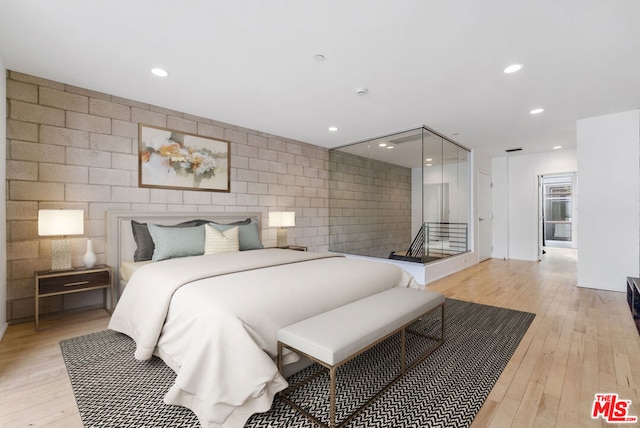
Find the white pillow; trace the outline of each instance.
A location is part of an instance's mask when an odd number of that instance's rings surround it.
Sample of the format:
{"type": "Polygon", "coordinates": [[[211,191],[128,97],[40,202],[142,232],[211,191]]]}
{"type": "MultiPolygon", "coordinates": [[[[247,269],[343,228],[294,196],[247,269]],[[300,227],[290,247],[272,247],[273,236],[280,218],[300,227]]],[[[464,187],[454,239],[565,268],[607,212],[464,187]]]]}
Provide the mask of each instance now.
{"type": "Polygon", "coordinates": [[[204,254],[218,254],[230,252],[235,252],[239,251],[239,229],[237,226],[222,232],[207,224],[205,226],[205,239],[204,254]]]}

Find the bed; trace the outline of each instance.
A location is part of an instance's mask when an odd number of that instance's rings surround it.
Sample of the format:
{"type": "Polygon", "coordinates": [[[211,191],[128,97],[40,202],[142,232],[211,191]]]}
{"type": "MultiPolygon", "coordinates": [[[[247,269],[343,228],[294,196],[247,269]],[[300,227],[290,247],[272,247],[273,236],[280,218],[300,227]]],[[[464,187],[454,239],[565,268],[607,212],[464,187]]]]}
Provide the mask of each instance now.
{"type": "MultiPolygon", "coordinates": [[[[176,380],[164,398],[166,404],[186,406],[195,412],[204,428],[241,428],[252,414],[269,410],[275,394],[288,386],[274,362],[277,354],[276,335],[280,328],[393,287],[419,287],[410,275],[395,265],[382,262],[348,258],[334,253],[306,252],[262,247],[261,242],[251,242],[247,250],[246,233],[261,235],[260,213],[151,213],[111,212],[107,214],[108,260],[120,280],[118,300],[108,327],[134,338],[136,344],[135,359],[146,360],[157,354],[176,374],[176,380]],[[132,221],[154,230],[153,238],[159,238],[159,229],[169,237],[169,247],[181,247],[181,233],[196,235],[195,228],[205,227],[205,254],[170,257],[155,261],[134,262],[130,273],[123,269],[139,248],[133,236],[132,221]],[[236,250],[210,251],[210,241],[223,239],[210,230],[218,226],[226,241],[245,240],[236,250]],[[193,221],[199,225],[170,228],[166,226],[193,221]],[[233,238],[238,229],[241,237],[233,238]]],[[[296,354],[288,353],[283,361],[291,367],[300,363],[296,354]]],[[[162,253],[168,246],[159,239],[153,253],[162,253]]]]}

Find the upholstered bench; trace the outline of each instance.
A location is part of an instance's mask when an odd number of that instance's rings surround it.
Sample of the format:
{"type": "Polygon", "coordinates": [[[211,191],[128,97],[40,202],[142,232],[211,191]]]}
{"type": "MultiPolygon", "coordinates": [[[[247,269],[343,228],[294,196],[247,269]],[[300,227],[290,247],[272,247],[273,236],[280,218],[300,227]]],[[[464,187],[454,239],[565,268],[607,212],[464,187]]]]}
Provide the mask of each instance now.
{"type": "Polygon", "coordinates": [[[396,287],[348,304],[280,329],[277,334],[278,344],[278,368],[282,373],[282,359],[284,347],[306,357],[328,369],[330,378],[330,397],[329,424],[324,423],[287,397],[288,390],[281,392],[280,396],[283,400],[320,425],[332,427],[343,426],[367,406],[408,370],[420,362],[444,342],[444,296],[438,293],[403,287],[396,287]],[[401,332],[401,373],[353,414],[336,426],[336,369],[397,332],[401,332]],[[419,358],[406,368],[405,336],[407,332],[422,335],[434,340],[434,344],[419,358]],[[439,336],[428,336],[407,329],[411,324],[440,308],[440,327],[439,336]]]}

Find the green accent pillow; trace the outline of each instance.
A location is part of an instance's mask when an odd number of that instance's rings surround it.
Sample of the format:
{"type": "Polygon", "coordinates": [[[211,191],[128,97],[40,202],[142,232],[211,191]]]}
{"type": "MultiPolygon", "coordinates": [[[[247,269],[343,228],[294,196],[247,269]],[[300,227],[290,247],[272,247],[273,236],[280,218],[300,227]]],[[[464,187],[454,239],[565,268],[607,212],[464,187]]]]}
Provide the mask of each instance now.
{"type": "MultiPolygon", "coordinates": [[[[152,260],[154,249],[154,242],[149,232],[147,223],[142,223],[132,220],[131,223],[134,239],[136,243],[136,249],[134,253],[134,262],[152,260]]],[[[164,227],[192,227],[209,223],[205,220],[196,219],[198,220],[190,220],[175,225],[163,226],[164,227]]]]}
{"type": "Polygon", "coordinates": [[[192,227],[170,227],[153,224],[148,224],[149,232],[153,240],[155,246],[152,258],[152,261],[158,261],[166,259],[191,256],[200,255],[204,254],[205,234],[204,225],[192,227]]]}

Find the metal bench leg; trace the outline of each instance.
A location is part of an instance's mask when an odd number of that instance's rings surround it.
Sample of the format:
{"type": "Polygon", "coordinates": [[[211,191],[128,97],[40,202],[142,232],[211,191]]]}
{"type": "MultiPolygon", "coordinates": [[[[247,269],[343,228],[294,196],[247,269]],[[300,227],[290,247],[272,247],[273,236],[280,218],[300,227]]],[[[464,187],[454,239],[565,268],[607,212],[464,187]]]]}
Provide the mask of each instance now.
{"type": "MultiPolygon", "coordinates": [[[[282,361],[283,345],[279,340],[277,343],[277,366],[279,373],[282,373],[282,361]]],[[[283,396],[284,396],[284,390],[283,390],[278,393],[278,395],[283,396]]]]}
{"type": "Polygon", "coordinates": [[[331,428],[336,428],[336,367],[332,366],[329,371],[330,373],[330,420],[329,420],[331,428]]]}
{"type": "Polygon", "coordinates": [[[403,327],[401,331],[401,373],[404,375],[406,371],[406,327],[403,327]]]}
{"type": "Polygon", "coordinates": [[[440,340],[441,338],[441,343],[444,343],[445,333],[445,306],[443,303],[441,306],[441,333],[440,340]]]}

